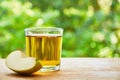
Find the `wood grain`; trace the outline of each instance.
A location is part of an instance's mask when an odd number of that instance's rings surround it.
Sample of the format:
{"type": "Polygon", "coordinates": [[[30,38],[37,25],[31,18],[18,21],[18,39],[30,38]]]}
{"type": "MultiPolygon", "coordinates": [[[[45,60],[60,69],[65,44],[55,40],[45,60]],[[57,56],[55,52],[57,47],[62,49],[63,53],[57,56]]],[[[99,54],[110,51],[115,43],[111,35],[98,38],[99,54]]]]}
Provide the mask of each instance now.
{"type": "Polygon", "coordinates": [[[105,58],[62,58],[61,63],[61,69],[60,71],[52,72],[43,73],[37,72],[30,76],[25,76],[19,75],[7,68],[5,64],[5,60],[4,59],[0,59],[0,80],[120,80],[120,59],[116,58],[111,59],[105,58]]]}

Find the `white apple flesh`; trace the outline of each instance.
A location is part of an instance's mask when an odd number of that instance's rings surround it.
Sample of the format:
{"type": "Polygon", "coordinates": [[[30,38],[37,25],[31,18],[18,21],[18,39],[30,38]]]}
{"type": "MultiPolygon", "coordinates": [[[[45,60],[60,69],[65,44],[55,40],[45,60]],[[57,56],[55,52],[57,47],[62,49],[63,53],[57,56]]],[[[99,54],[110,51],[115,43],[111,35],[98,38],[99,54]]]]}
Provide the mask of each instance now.
{"type": "Polygon", "coordinates": [[[39,62],[33,57],[27,57],[20,51],[15,51],[11,53],[7,56],[7,57],[5,62],[7,67],[16,72],[22,74],[30,74],[39,70],[42,66],[40,63],[41,62],[39,62]]]}

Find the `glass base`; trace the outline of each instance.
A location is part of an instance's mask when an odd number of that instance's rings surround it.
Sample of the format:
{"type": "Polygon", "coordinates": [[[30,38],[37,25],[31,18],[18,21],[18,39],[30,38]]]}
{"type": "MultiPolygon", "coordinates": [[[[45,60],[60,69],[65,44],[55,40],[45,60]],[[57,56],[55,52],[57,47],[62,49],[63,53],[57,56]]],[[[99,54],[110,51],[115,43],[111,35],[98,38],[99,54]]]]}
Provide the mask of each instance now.
{"type": "Polygon", "coordinates": [[[60,66],[59,65],[57,66],[44,66],[38,71],[43,72],[48,72],[55,71],[59,71],[60,70],[60,66]]]}

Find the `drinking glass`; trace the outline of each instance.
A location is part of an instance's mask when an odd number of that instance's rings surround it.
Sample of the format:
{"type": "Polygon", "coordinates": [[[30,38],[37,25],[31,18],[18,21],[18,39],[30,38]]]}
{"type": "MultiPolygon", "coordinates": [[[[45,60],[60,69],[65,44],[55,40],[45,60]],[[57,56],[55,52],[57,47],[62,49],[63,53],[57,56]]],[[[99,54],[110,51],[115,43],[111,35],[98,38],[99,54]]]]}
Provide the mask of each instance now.
{"type": "Polygon", "coordinates": [[[62,28],[46,27],[36,27],[34,28],[27,28],[25,29],[26,45],[26,52],[27,56],[31,57],[35,57],[42,65],[43,66],[40,70],[41,72],[45,72],[52,71],[60,70],[61,55],[62,49],[62,40],[63,30],[62,28]]]}

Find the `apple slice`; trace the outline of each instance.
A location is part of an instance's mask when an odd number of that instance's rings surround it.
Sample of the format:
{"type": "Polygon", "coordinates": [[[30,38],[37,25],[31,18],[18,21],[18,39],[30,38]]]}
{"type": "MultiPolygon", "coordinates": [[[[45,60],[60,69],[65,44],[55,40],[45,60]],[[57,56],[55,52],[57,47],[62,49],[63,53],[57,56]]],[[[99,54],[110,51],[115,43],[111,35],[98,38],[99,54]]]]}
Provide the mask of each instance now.
{"type": "Polygon", "coordinates": [[[22,74],[30,74],[39,70],[42,66],[39,61],[38,61],[33,57],[26,57],[25,54],[24,54],[20,51],[15,51],[11,53],[7,56],[7,57],[5,62],[7,67],[16,72],[22,74]]]}

